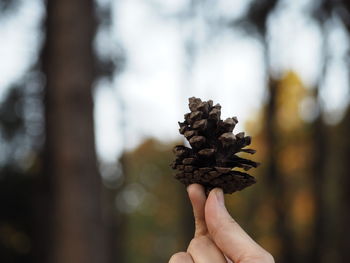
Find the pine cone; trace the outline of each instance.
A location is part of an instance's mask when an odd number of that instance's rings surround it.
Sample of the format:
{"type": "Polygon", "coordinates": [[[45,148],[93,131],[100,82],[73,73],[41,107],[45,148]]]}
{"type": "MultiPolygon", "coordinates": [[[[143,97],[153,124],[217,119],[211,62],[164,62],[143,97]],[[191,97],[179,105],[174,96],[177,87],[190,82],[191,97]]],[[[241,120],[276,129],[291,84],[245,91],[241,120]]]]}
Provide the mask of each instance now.
{"type": "Polygon", "coordinates": [[[241,190],[255,183],[255,178],[244,172],[235,170],[236,167],[247,171],[253,167],[256,168],[258,163],[235,155],[240,152],[245,152],[253,155],[256,151],[252,149],[245,149],[251,142],[251,137],[245,136],[243,132],[235,135],[232,132],[238,121],[236,117],[228,118],[224,121],[220,119],[221,111],[220,103],[213,106],[212,100],[202,102],[200,98],[191,97],[189,100],[189,107],[191,112],[184,115],[186,121],[178,123],[180,127],[179,132],[185,136],[192,148],[190,148],[180,145],[174,147],[174,151],[176,158],[171,167],[180,171],[174,177],[187,186],[193,183],[199,183],[205,187],[206,195],[215,187],[223,188],[224,193],[232,193],[236,191],[241,190]]]}

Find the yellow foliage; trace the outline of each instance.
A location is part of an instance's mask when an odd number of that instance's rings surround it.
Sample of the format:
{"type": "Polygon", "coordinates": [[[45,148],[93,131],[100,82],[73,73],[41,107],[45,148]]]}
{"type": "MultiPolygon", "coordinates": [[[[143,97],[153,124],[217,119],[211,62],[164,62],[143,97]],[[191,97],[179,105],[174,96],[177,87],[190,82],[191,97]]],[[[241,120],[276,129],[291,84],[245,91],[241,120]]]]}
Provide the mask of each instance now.
{"type": "Polygon", "coordinates": [[[310,223],[313,217],[314,211],[314,206],[312,192],[311,192],[307,189],[303,189],[298,192],[297,192],[293,201],[292,207],[292,211],[293,221],[298,224],[303,225],[310,223]]]}
{"type": "Polygon", "coordinates": [[[277,90],[278,88],[277,97],[277,123],[279,128],[283,131],[292,131],[298,128],[300,128],[303,123],[299,115],[299,104],[302,99],[308,94],[301,80],[297,74],[293,71],[289,71],[278,81],[277,90]]]}

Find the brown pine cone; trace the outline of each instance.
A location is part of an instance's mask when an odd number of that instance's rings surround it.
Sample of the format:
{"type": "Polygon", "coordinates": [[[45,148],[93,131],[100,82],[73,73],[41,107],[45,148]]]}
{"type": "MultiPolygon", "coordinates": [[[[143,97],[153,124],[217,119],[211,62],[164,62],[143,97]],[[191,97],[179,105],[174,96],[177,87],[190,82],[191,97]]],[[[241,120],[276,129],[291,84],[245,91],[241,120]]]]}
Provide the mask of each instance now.
{"type": "Polygon", "coordinates": [[[255,183],[255,178],[244,172],[235,170],[235,168],[242,168],[245,172],[253,167],[256,168],[258,163],[235,155],[240,152],[245,152],[253,155],[256,151],[252,149],[245,149],[251,142],[251,137],[245,136],[243,132],[235,135],[232,132],[238,121],[236,117],[228,118],[224,121],[220,119],[221,112],[221,108],[220,104],[213,105],[212,100],[202,102],[200,98],[191,97],[189,100],[189,107],[191,112],[184,115],[185,121],[179,123],[180,128],[179,130],[189,142],[192,148],[181,145],[174,146],[174,151],[176,158],[171,167],[180,171],[174,177],[187,186],[193,183],[198,183],[204,186],[207,194],[212,189],[216,187],[222,188],[225,193],[232,193],[243,189],[255,183]]]}

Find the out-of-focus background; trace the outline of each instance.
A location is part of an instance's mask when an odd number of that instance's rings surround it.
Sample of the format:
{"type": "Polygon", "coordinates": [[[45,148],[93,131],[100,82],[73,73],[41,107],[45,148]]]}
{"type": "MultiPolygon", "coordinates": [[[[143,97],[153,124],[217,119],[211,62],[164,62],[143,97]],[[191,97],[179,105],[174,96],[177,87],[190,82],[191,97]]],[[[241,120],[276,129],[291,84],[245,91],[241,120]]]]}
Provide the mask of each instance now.
{"type": "Polygon", "coordinates": [[[349,51],[350,21],[350,3],[346,0],[117,0],[30,0],[0,0],[0,261],[6,263],[32,262],[77,263],[113,262],[128,263],[167,262],[171,254],[184,249],[193,234],[193,222],[191,210],[184,187],[174,180],[169,166],[173,157],[171,148],[184,140],[178,134],[177,121],[182,121],[187,108],[188,97],[195,96],[222,104],[223,118],[237,116],[240,122],[235,131],[245,131],[253,137],[253,147],[259,152],[252,158],[263,164],[253,172],[259,183],[225,199],[233,216],[252,237],[274,255],[276,262],[350,263],[350,165],[349,51]]]}

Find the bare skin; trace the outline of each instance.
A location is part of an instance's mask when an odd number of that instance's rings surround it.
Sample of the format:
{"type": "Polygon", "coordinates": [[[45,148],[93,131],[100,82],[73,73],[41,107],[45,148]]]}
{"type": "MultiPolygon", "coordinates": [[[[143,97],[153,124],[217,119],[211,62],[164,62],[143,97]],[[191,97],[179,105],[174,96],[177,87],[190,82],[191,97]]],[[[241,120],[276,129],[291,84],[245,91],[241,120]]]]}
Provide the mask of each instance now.
{"type": "Polygon", "coordinates": [[[223,193],[221,189],[217,188],[213,189],[206,199],[203,187],[198,184],[192,184],[187,189],[192,204],[195,221],[195,232],[194,237],[191,241],[186,252],[180,252],[175,254],[170,258],[169,263],[225,263],[229,262],[240,263],[274,263],[273,257],[253,240],[232,218],[225,207],[223,193]]]}

